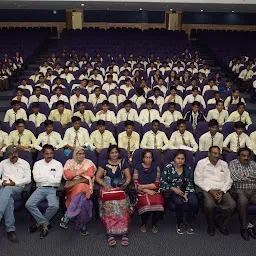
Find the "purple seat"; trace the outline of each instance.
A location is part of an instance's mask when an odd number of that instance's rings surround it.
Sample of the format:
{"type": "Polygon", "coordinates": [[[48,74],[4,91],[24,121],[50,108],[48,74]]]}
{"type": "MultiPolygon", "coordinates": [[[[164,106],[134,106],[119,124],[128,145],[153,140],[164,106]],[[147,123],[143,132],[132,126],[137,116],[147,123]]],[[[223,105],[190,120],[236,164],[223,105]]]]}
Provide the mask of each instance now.
{"type": "MultiPolygon", "coordinates": [[[[57,122],[53,122],[53,131],[58,132],[62,137],[63,135],[63,128],[61,124],[62,123],[57,122]]],[[[45,123],[41,123],[40,128],[39,126],[38,132],[39,134],[45,131],[44,124],[45,123]]]]}
{"type": "MultiPolygon", "coordinates": [[[[25,121],[25,129],[30,130],[36,137],[36,129],[35,124],[31,121],[25,121]]],[[[16,130],[16,124],[14,123],[11,128],[11,131],[16,130]]]]}
{"type": "MultiPolygon", "coordinates": [[[[110,103],[109,106],[109,110],[114,112],[115,114],[116,112],[116,108],[114,104],[112,103],[110,103]]],[[[102,110],[102,104],[100,103],[98,104],[97,104],[95,112],[95,114],[98,112],[102,110]]]]}
{"type": "MultiPolygon", "coordinates": [[[[148,92],[147,97],[148,98],[149,98],[154,95],[154,91],[152,90],[148,92]]],[[[161,90],[160,92],[160,96],[164,97],[164,94],[161,90]]]]}
{"type": "MultiPolygon", "coordinates": [[[[81,127],[85,128],[88,132],[89,134],[90,130],[90,129],[87,123],[83,122],[81,122],[81,127]]],[[[63,134],[65,134],[66,130],[71,127],[72,127],[72,122],[70,122],[66,124],[66,126],[63,130],[63,134]]]]}
{"type": "Polygon", "coordinates": [[[256,215],[256,205],[254,204],[250,204],[248,207],[248,214],[251,215],[256,215]]]}
{"type": "MultiPolygon", "coordinates": [[[[121,132],[125,131],[125,128],[124,123],[126,122],[122,122],[118,123],[118,124],[116,128],[116,133],[118,136],[121,132]]],[[[133,121],[134,123],[134,131],[137,132],[141,137],[141,124],[135,121],[133,121]]]]}
{"type": "Polygon", "coordinates": [[[251,133],[255,131],[256,131],[256,124],[254,123],[252,124],[250,124],[247,130],[248,137],[249,136],[250,136],[251,133]]]}
{"type": "MultiPolygon", "coordinates": [[[[142,137],[144,134],[152,129],[152,124],[151,123],[147,123],[143,126],[142,127],[142,135],[141,133],[142,137]]],[[[165,132],[166,134],[166,129],[164,124],[160,123],[160,131],[165,132]]]]}
{"type": "Polygon", "coordinates": [[[198,151],[197,153],[196,151],[195,160],[195,167],[199,161],[207,157],[208,157],[208,151],[198,151]]]}
{"type": "MultiPolygon", "coordinates": [[[[117,109],[117,113],[120,109],[124,108],[123,102],[119,104],[117,109]]],[[[137,106],[136,104],[132,102],[132,109],[136,109],[134,110],[138,111],[137,106]]]]}
{"type": "Polygon", "coordinates": [[[11,128],[9,124],[10,123],[5,122],[1,122],[1,130],[7,133],[8,135],[11,131],[11,128]]]}
{"type": "Polygon", "coordinates": [[[235,104],[231,104],[230,106],[229,104],[228,111],[229,115],[233,112],[237,110],[237,105],[235,104]]]}
{"type": "MultiPolygon", "coordinates": [[[[169,108],[168,104],[170,103],[164,103],[162,107],[162,109],[161,114],[162,114],[169,109],[169,108]]],[[[181,110],[181,106],[177,103],[176,102],[175,109],[176,111],[183,112],[181,110]]]]}
{"type": "MultiPolygon", "coordinates": [[[[39,106],[40,108],[39,112],[42,114],[43,114],[47,117],[48,117],[50,112],[49,105],[47,103],[43,102],[39,102],[39,106]]],[[[32,108],[33,104],[31,104],[28,109],[27,112],[28,116],[33,113],[32,108]]]]}
{"type": "Polygon", "coordinates": [[[224,139],[230,134],[235,131],[234,127],[234,123],[232,122],[227,122],[225,123],[224,124],[222,129],[222,133],[224,137],[224,139]]]}
{"type": "Polygon", "coordinates": [[[30,165],[32,168],[33,164],[33,161],[31,152],[23,150],[19,150],[18,155],[19,153],[19,158],[26,160],[30,165]]]}
{"type": "MultiPolygon", "coordinates": [[[[166,150],[164,153],[164,163],[165,165],[173,161],[174,159],[174,155],[177,150],[166,150]]],[[[191,151],[184,150],[186,151],[186,164],[192,167],[194,167],[194,163],[193,154],[191,151]]]]}
{"type": "MultiPolygon", "coordinates": [[[[134,151],[132,158],[132,164],[134,168],[137,164],[138,164],[142,162],[142,154],[144,150],[145,149],[138,149],[134,151]]],[[[149,150],[153,153],[153,160],[158,162],[160,165],[160,163],[163,164],[161,156],[161,150],[157,149],[151,149],[153,150],[149,150]]]]}
{"type": "MultiPolygon", "coordinates": [[[[65,102],[64,103],[65,108],[71,110],[71,107],[69,103],[65,102]]],[[[53,104],[51,110],[57,109],[56,104],[53,104]]]]}
{"type": "MultiPolygon", "coordinates": [[[[101,150],[99,156],[99,166],[103,166],[101,165],[105,163],[104,162],[108,159],[108,152],[107,154],[108,149],[106,148],[105,148],[101,150]]],[[[127,159],[128,157],[127,151],[125,149],[121,148],[120,149],[120,158],[123,159],[127,159]]]]}
{"type": "MultiPolygon", "coordinates": [[[[144,109],[146,109],[146,104],[142,104],[140,108],[139,107],[139,112],[140,112],[144,109]]],[[[159,106],[157,104],[153,104],[152,109],[156,109],[159,113],[159,106]]]]}
{"type": "MultiPolygon", "coordinates": [[[[115,137],[115,129],[114,124],[108,121],[105,121],[106,125],[106,130],[110,131],[115,137]]],[[[94,121],[91,125],[90,129],[90,133],[94,132],[93,131],[97,130],[97,120],[95,123],[94,121]]]]}
{"type": "MultiPolygon", "coordinates": [[[[93,106],[92,103],[86,102],[84,102],[85,108],[85,110],[89,110],[93,112],[94,114],[94,110],[95,111],[93,106]]],[[[77,103],[75,103],[74,108],[74,112],[78,111],[77,107],[77,103]]]]}
{"type": "Polygon", "coordinates": [[[207,117],[209,111],[216,108],[216,104],[208,104],[206,107],[205,111],[204,109],[204,115],[207,117]]]}
{"type": "Polygon", "coordinates": [[[226,162],[229,164],[232,160],[237,159],[237,153],[233,152],[229,152],[226,156],[226,162]]]}
{"type": "MultiPolygon", "coordinates": [[[[170,134],[171,134],[177,130],[177,122],[172,122],[170,126],[170,134]]],[[[191,123],[187,121],[186,122],[187,131],[191,132],[192,134],[193,132],[193,128],[191,123]]]]}
{"type": "Polygon", "coordinates": [[[93,151],[88,151],[90,150],[87,151],[86,149],[85,154],[86,159],[87,159],[91,160],[97,167],[97,157],[95,152],[93,151]]]}
{"type": "Polygon", "coordinates": [[[214,92],[215,94],[216,90],[209,90],[205,92],[203,97],[204,97],[205,102],[206,102],[210,99],[214,97],[214,92]]]}
{"type": "Polygon", "coordinates": [[[206,122],[199,122],[197,125],[195,132],[195,139],[198,145],[199,141],[199,138],[204,134],[209,131],[208,128],[208,123],[206,122]]]}
{"type": "MultiPolygon", "coordinates": [[[[63,167],[64,166],[67,160],[72,158],[72,154],[68,155],[70,156],[68,157],[65,155],[63,150],[55,150],[54,153],[54,159],[62,163],[63,167]]],[[[37,160],[37,161],[43,159],[43,155],[41,150],[39,153],[38,151],[37,160]]]]}

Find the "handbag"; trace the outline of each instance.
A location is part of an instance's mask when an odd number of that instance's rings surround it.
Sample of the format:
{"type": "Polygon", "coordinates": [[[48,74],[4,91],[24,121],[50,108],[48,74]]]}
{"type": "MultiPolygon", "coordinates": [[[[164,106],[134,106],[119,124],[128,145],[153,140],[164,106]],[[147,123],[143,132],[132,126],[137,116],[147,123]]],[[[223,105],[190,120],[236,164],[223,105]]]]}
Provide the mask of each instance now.
{"type": "Polygon", "coordinates": [[[80,179],[74,179],[66,181],[65,186],[64,184],[64,189],[68,190],[72,188],[76,185],[82,183],[84,183],[88,185],[90,184],[88,179],[83,177],[78,178],[80,179]]]}
{"type": "Polygon", "coordinates": [[[115,200],[122,200],[126,198],[125,192],[121,190],[118,188],[113,188],[115,189],[111,189],[111,191],[106,192],[108,191],[101,190],[101,195],[103,202],[115,200]]]}

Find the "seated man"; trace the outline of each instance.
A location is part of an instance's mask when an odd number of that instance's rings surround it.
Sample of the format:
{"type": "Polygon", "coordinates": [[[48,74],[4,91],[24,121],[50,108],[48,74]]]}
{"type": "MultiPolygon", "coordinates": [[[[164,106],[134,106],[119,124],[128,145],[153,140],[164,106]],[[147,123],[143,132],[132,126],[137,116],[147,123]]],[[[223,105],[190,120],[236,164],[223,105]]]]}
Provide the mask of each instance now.
{"type": "Polygon", "coordinates": [[[110,131],[106,130],[106,124],[104,120],[101,120],[97,121],[97,130],[93,131],[90,136],[90,147],[92,150],[96,150],[96,152],[100,153],[100,152],[103,148],[107,148],[111,145],[116,145],[116,143],[115,139],[113,135],[110,131]]]}
{"type": "Polygon", "coordinates": [[[152,130],[149,131],[144,134],[141,143],[140,147],[143,149],[157,149],[166,150],[168,145],[168,139],[165,133],[159,130],[160,128],[160,121],[158,120],[153,120],[152,123],[152,130]]]}
{"type": "MultiPolygon", "coordinates": [[[[88,89],[87,87],[87,86],[89,82],[85,79],[78,79],[80,80],[80,84],[76,83],[73,84],[71,90],[72,91],[75,89],[73,88],[79,87],[81,89],[88,89]]],[[[91,87],[89,88],[93,90],[95,87],[91,88],[91,87]]],[[[92,93],[90,92],[92,91],[88,90],[88,93],[92,93]]],[[[92,82],[91,81],[91,85],[92,85],[94,86],[92,82]]]]}
{"type": "Polygon", "coordinates": [[[195,132],[198,123],[206,121],[204,116],[202,112],[200,110],[200,103],[196,101],[195,100],[192,104],[192,110],[189,111],[185,114],[184,119],[192,124],[193,129],[195,132]]]}
{"type": "Polygon", "coordinates": [[[1,200],[0,209],[0,222],[4,216],[6,229],[8,239],[12,242],[17,243],[18,241],[15,231],[15,225],[14,227],[15,222],[14,213],[14,201],[20,199],[23,187],[31,182],[31,171],[30,166],[28,162],[18,157],[18,150],[15,146],[11,145],[6,148],[6,154],[8,158],[4,160],[0,163],[0,202],[1,200]]]}
{"type": "Polygon", "coordinates": [[[37,67],[34,71],[34,74],[29,77],[29,79],[33,81],[35,83],[37,83],[39,81],[39,77],[42,75],[39,73],[39,69],[37,67]]]}
{"type": "Polygon", "coordinates": [[[207,118],[207,122],[208,122],[213,119],[217,120],[217,121],[219,125],[219,129],[222,130],[222,128],[225,122],[227,122],[228,118],[228,111],[224,109],[224,102],[222,100],[218,100],[220,101],[217,101],[216,109],[213,109],[208,112],[207,118]]]}
{"type": "Polygon", "coordinates": [[[181,109],[182,109],[183,104],[183,100],[181,96],[177,95],[177,90],[173,85],[170,89],[170,95],[166,96],[165,101],[165,103],[168,103],[173,102],[180,105],[181,109]]]}
{"type": "Polygon", "coordinates": [[[33,87],[32,86],[27,84],[27,79],[25,78],[23,78],[21,82],[21,83],[22,84],[17,87],[20,88],[24,90],[29,90],[30,94],[34,93],[33,92],[33,87]]]}
{"type": "Polygon", "coordinates": [[[11,104],[12,108],[6,111],[5,117],[4,118],[4,122],[10,123],[9,124],[11,128],[14,122],[19,119],[27,120],[27,116],[26,112],[20,105],[20,101],[14,100],[15,101],[11,101],[11,104]]]}
{"type": "Polygon", "coordinates": [[[109,103],[110,103],[114,104],[116,108],[117,108],[119,104],[124,102],[126,100],[126,96],[120,93],[120,88],[118,87],[116,87],[114,92],[116,93],[111,95],[110,95],[108,99],[109,103]]]}
{"type": "Polygon", "coordinates": [[[209,90],[211,90],[218,91],[218,87],[219,86],[215,85],[214,79],[209,79],[208,83],[210,84],[205,85],[203,88],[202,94],[204,97],[205,92],[209,90]]]}
{"type": "Polygon", "coordinates": [[[100,87],[96,87],[94,90],[94,93],[90,94],[89,97],[88,102],[91,103],[92,103],[93,107],[96,109],[97,104],[101,103],[105,100],[107,100],[106,96],[103,94],[101,94],[101,90],[100,87]]]}
{"type": "Polygon", "coordinates": [[[252,121],[248,112],[246,111],[245,110],[245,104],[242,102],[241,102],[237,104],[237,110],[233,112],[230,114],[228,119],[227,122],[235,122],[240,121],[247,125],[248,127],[251,123],[252,125],[252,121]]]}
{"type": "Polygon", "coordinates": [[[214,98],[212,98],[207,101],[207,105],[212,104],[217,104],[218,101],[223,99],[220,98],[220,93],[221,92],[217,91],[215,92],[214,93],[214,98]]]}
{"type": "Polygon", "coordinates": [[[47,71],[45,78],[45,80],[51,81],[50,82],[52,86],[53,82],[56,78],[56,77],[57,76],[53,75],[53,71],[52,68],[48,68],[47,71]]]}
{"type": "Polygon", "coordinates": [[[52,95],[50,99],[49,107],[52,108],[53,104],[54,104],[58,101],[61,100],[65,102],[69,103],[69,101],[66,95],[63,95],[62,92],[63,89],[61,87],[57,87],[53,90],[55,91],[55,95],[52,95]]]}
{"type": "Polygon", "coordinates": [[[57,109],[51,110],[50,114],[48,118],[48,119],[53,121],[60,122],[62,125],[64,129],[66,125],[66,124],[70,122],[71,122],[72,113],[71,110],[65,108],[65,106],[64,101],[60,100],[56,102],[56,105],[57,109]]]}
{"type": "Polygon", "coordinates": [[[212,146],[218,146],[222,152],[223,142],[223,136],[222,134],[218,132],[219,128],[219,126],[217,120],[213,119],[208,122],[208,124],[209,132],[206,133],[201,136],[199,140],[199,151],[209,151],[209,148],[212,146]]]}
{"type": "Polygon", "coordinates": [[[182,114],[179,111],[175,110],[175,107],[176,103],[174,102],[170,102],[168,103],[169,109],[164,112],[161,119],[162,119],[162,122],[166,125],[164,126],[168,127],[170,126],[172,122],[178,121],[178,120],[183,118],[182,114]]]}
{"type": "Polygon", "coordinates": [[[40,87],[42,89],[47,89],[49,92],[50,94],[50,87],[46,84],[45,83],[45,77],[44,76],[40,76],[39,79],[39,83],[34,86],[36,87],[40,87]]]}
{"type": "Polygon", "coordinates": [[[76,79],[74,77],[69,71],[69,67],[66,66],[64,69],[64,73],[61,74],[60,77],[61,78],[66,80],[69,85],[71,81],[76,79]]]}
{"type": "Polygon", "coordinates": [[[250,160],[251,155],[251,151],[247,148],[240,148],[238,152],[238,158],[230,162],[229,166],[231,174],[231,177],[233,181],[233,188],[230,193],[237,197],[237,203],[239,215],[240,223],[240,229],[241,235],[244,240],[248,241],[250,236],[256,240],[256,221],[255,216],[248,216],[248,204],[256,204],[256,185],[255,181],[256,177],[256,165],[255,161],[250,160]]]}
{"type": "Polygon", "coordinates": [[[34,164],[33,171],[33,177],[37,187],[26,203],[26,208],[34,218],[37,223],[29,227],[29,232],[32,233],[37,231],[41,227],[40,237],[41,239],[47,236],[50,228],[51,228],[50,221],[57,212],[59,208],[59,199],[56,194],[58,188],[62,179],[63,171],[63,167],[61,163],[54,159],[54,149],[52,145],[45,144],[42,149],[44,159],[38,161],[34,164]],[[48,203],[48,207],[43,215],[38,207],[38,204],[45,199],[48,203]]]}
{"type": "Polygon", "coordinates": [[[130,90],[134,90],[134,87],[132,86],[131,79],[127,78],[125,80],[125,84],[121,85],[120,88],[121,89],[125,91],[126,97],[128,96],[130,90]]]}
{"type": "Polygon", "coordinates": [[[109,95],[109,92],[113,89],[115,89],[117,85],[114,83],[113,82],[113,77],[112,75],[108,75],[107,78],[107,83],[103,84],[102,89],[103,90],[107,92],[107,95],[109,95]]]}
{"type": "Polygon", "coordinates": [[[161,118],[159,114],[159,111],[155,109],[152,109],[154,103],[152,99],[147,99],[146,102],[146,109],[141,110],[139,117],[139,121],[143,127],[146,123],[151,123],[152,120],[157,120],[161,121],[161,118]]]}
{"type": "Polygon", "coordinates": [[[111,122],[115,125],[117,123],[115,113],[113,111],[109,110],[109,105],[110,105],[108,101],[106,100],[105,99],[102,103],[102,110],[96,113],[96,120],[99,121],[97,120],[102,120],[111,122]]]}
{"type": "Polygon", "coordinates": [[[92,122],[96,121],[96,119],[92,111],[90,110],[86,110],[85,107],[85,103],[83,102],[79,102],[78,101],[77,106],[78,111],[74,113],[74,116],[77,116],[81,118],[81,121],[86,123],[90,126],[92,122]]]}
{"type": "Polygon", "coordinates": [[[190,83],[190,87],[189,85],[186,89],[186,91],[192,91],[193,88],[197,87],[199,92],[201,92],[201,91],[200,87],[198,87],[196,78],[191,78],[190,83]]]}
{"type": "Polygon", "coordinates": [[[164,86],[163,82],[164,82],[163,78],[159,78],[158,81],[157,85],[153,88],[157,88],[156,87],[160,89],[164,95],[165,98],[167,90],[166,86],[164,86]]]}
{"type": "Polygon", "coordinates": [[[196,101],[200,103],[203,107],[205,109],[206,107],[204,99],[201,95],[198,94],[198,89],[196,86],[194,89],[193,87],[191,94],[186,96],[183,102],[183,107],[184,109],[187,104],[187,103],[191,103],[191,104],[196,101]]]}
{"type": "Polygon", "coordinates": [[[228,109],[228,107],[232,104],[237,104],[243,102],[245,105],[245,101],[241,96],[240,98],[240,93],[239,89],[234,89],[232,92],[232,96],[227,97],[224,103],[225,108],[228,109]]]}
{"type": "Polygon", "coordinates": [[[168,144],[168,148],[171,149],[184,149],[192,151],[193,153],[197,152],[198,148],[198,146],[194,138],[193,134],[186,130],[186,121],[183,119],[181,119],[177,121],[177,128],[178,130],[172,133],[170,140],[168,144]]]}
{"type": "Polygon", "coordinates": [[[205,74],[205,75],[207,78],[210,73],[210,71],[211,70],[207,69],[207,65],[205,64],[203,64],[201,69],[199,69],[199,72],[205,74]]]}
{"type": "Polygon", "coordinates": [[[64,143],[63,142],[60,134],[54,131],[53,130],[53,121],[49,120],[47,120],[44,122],[45,132],[39,134],[39,135],[34,144],[34,148],[39,151],[41,151],[43,146],[47,144],[53,146],[55,150],[57,150],[64,147],[64,143]]]}
{"type": "Polygon", "coordinates": [[[240,80],[240,88],[244,90],[247,90],[248,91],[251,86],[251,83],[252,77],[254,73],[251,69],[250,65],[248,65],[247,64],[246,69],[245,69],[241,71],[238,77],[240,80]]]}
{"type": "Polygon", "coordinates": [[[8,144],[8,134],[5,132],[1,130],[1,120],[0,123],[0,160],[1,162],[4,153],[8,144]]]}
{"type": "Polygon", "coordinates": [[[232,92],[234,88],[232,86],[232,81],[229,79],[227,79],[225,83],[225,87],[221,87],[220,86],[219,91],[221,94],[222,95],[225,93],[232,92]]]}
{"type": "MultiPolygon", "coordinates": [[[[243,123],[240,121],[239,121],[234,124],[235,130],[236,131],[232,133],[227,136],[223,143],[223,149],[229,152],[238,152],[240,148],[244,148],[245,146],[252,150],[254,150],[254,146],[252,142],[247,134],[243,132],[243,130],[245,127],[244,123],[243,123]],[[231,145],[228,147],[229,143],[231,145]]],[[[256,153],[256,149],[254,152],[256,153]]]]}
{"type": "Polygon", "coordinates": [[[144,104],[146,103],[146,100],[144,96],[144,92],[143,88],[140,87],[135,90],[135,95],[134,93],[133,97],[130,98],[131,101],[136,104],[138,109],[144,104]]]}
{"type": "Polygon", "coordinates": [[[232,216],[235,210],[236,204],[229,192],[233,182],[230,176],[230,172],[228,166],[226,162],[220,159],[220,148],[217,146],[213,146],[209,148],[209,153],[207,157],[199,161],[195,169],[194,178],[195,183],[202,191],[204,199],[203,198],[204,206],[204,212],[206,216],[208,226],[207,231],[210,236],[214,236],[215,232],[215,223],[222,234],[227,235],[229,234],[227,227],[228,223],[232,216]],[[220,215],[215,219],[215,208],[220,208],[222,211],[220,215]]]}
{"type": "Polygon", "coordinates": [[[103,81],[104,83],[103,78],[101,74],[100,75],[97,68],[96,67],[93,71],[93,73],[89,78],[89,79],[93,79],[95,81],[99,81],[101,85],[103,85],[103,81]]]}
{"type": "Polygon", "coordinates": [[[49,101],[47,97],[46,96],[41,94],[41,87],[37,86],[35,86],[33,91],[34,95],[30,96],[29,99],[28,106],[29,106],[34,102],[43,102],[48,104],[49,106],[49,101]]]}
{"type": "Polygon", "coordinates": [[[164,102],[164,97],[160,96],[160,89],[157,87],[156,87],[153,89],[154,95],[149,98],[149,99],[153,100],[154,104],[157,104],[159,108],[160,111],[162,111],[162,107],[165,101],[164,102]]]}
{"type": "Polygon", "coordinates": [[[72,112],[74,112],[74,107],[76,103],[81,102],[85,102],[87,101],[86,96],[85,97],[82,93],[81,95],[81,88],[79,87],[75,87],[74,92],[74,96],[73,94],[70,98],[70,104],[72,112]]]}
{"type": "Polygon", "coordinates": [[[60,87],[62,90],[66,88],[61,82],[61,80],[58,76],[54,81],[55,83],[51,88],[52,91],[56,91],[54,90],[58,87],[60,87]]]}
{"type": "Polygon", "coordinates": [[[85,148],[90,145],[89,133],[88,132],[85,128],[81,127],[81,118],[76,116],[73,116],[71,120],[72,120],[72,127],[67,129],[65,133],[63,141],[66,148],[67,148],[73,151],[76,147],[80,146],[85,148]]]}
{"type": "Polygon", "coordinates": [[[129,100],[125,100],[123,103],[124,108],[120,109],[117,114],[117,123],[124,121],[128,121],[127,120],[139,122],[138,114],[136,110],[134,109],[132,109],[132,102],[129,100]]]}
{"type": "Polygon", "coordinates": [[[140,143],[140,137],[138,133],[134,131],[134,123],[135,122],[127,120],[129,121],[125,121],[124,126],[125,124],[125,131],[121,132],[118,136],[118,146],[119,148],[123,148],[127,151],[129,160],[131,163],[133,152],[137,149],[139,149],[140,143]]]}
{"type": "Polygon", "coordinates": [[[15,100],[17,100],[26,104],[27,107],[28,103],[28,98],[24,96],[23,89],[19,88],[18,88],[16,90],[16,97],[13,98],[12,101],[15,100]]]}
{"type": "Polygon", "coordinates": [[[19,119],[15,121],[16,126],[16,130],[13,130],[9,135],[9,140],[8,145],[13,145],[19,150],[26,150],[30,151],[33,149],[36,139],[33,133],[29,130],[25,129],[25,122],[23,119],[19,119]]]}
{"type": "Polygon", "coordinates": [[[32,121],[35,125],[36,128],[39,128],[41,124],[42,123],[46,120],[46,116],[44,114],[40,113],[39,114],[40,107],[38,102],[34,102],[32,105],[32,109],[33,113],[29,116],[29,121],[32,121]]]}

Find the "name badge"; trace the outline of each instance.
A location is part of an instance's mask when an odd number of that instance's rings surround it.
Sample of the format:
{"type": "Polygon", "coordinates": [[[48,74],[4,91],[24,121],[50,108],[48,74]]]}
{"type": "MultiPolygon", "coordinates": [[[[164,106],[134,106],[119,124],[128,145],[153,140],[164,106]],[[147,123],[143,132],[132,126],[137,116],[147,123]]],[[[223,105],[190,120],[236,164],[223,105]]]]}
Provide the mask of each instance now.
{"type": "Polygon", "coordinates": [[[56,172],[56,170],[57,169],[53,168],[49,171],[54,172],[56,172]]]}
{"type": "Polygon", "coordinates": [[[224,170],[220,170],[220,172],[224,172],[224,170]]]}

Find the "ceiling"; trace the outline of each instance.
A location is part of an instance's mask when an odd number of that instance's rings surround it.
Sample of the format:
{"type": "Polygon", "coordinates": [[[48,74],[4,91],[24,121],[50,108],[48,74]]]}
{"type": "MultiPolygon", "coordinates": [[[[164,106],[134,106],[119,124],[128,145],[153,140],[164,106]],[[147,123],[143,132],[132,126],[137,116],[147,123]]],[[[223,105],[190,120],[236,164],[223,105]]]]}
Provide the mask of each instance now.
{"type": "Polygon", "coordinates": [[[200,12],[202,8],[206,12],[231,12],[233,9],[235,12],[252,13],[256,13],[256,0],[255,0],[255,4],[221,4],[191,3],[168,3],[168,1],[163,2],[159,3],[147,2],[138,2],[116,1],[111,2],[111,1],[100,2],[100,1],[63,1],[26,1],[0,0],[0,9],[41,9],[54,10],[73,9],[82,8],[86,10],[128,10],[139,11],[141,7],[142,10],[161,11],[166,11],[171,9],[181,11],[200,12]],[[84,7],[81,7],[81,4],[84,4],[84,7]]]}

